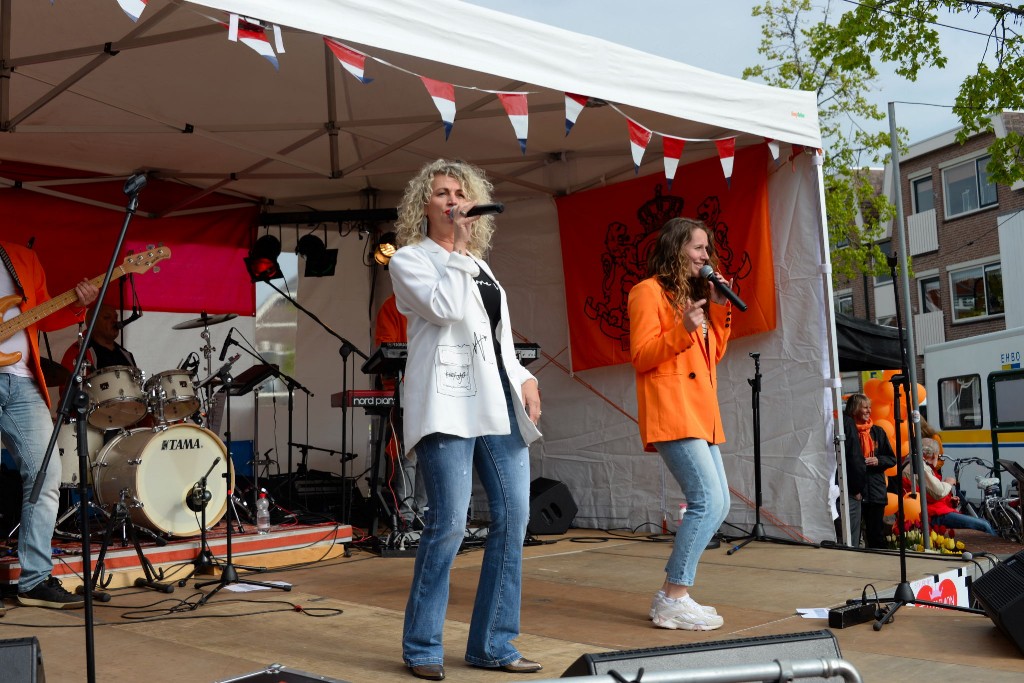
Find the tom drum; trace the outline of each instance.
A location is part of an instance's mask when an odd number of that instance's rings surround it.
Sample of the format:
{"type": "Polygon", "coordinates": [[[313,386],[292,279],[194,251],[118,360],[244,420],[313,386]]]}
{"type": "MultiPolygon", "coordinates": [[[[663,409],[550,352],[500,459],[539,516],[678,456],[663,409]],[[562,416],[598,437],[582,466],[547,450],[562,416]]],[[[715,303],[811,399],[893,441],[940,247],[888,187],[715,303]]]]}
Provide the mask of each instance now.
{"type": "Polygon", "coordinates": [[[91,408],[88,422],[98,428],[106,430],[128,427],[138,422],[147,413],[147,405],[141,384],[139,370],[129,366],[110,366],[93,372],[85,378],[85,385],[91,408]]]}
{"type": "Polygon", "coordinates": [[[145,392],[152,405],[154,414],[160,419],[160,409],[162,405],[162,416],[165,421],[171,422],[186,419],[200,408],[200,401],[197,396],[190,374],[183,370],[169,370],[153,375],[145,384],[145,392]]]}
{"type": "Polygon", "coordinates": [[[97,458],[94,474],[94,487],[98,503],[112,508],[125,492],[131,518],[135,524],[173,536],[196,536],[201,532],[200,513],[189,508],[187,499],[195,484],[213,467],[206,483],[210,498],[206,506],[206,524],[209,529],[226,514],[229,485],[223,475],[226,470],[226,448],[213,432],[191,424],[176,424],[160,430],[138,429],[120,434],[102,448],[97,458]]]}

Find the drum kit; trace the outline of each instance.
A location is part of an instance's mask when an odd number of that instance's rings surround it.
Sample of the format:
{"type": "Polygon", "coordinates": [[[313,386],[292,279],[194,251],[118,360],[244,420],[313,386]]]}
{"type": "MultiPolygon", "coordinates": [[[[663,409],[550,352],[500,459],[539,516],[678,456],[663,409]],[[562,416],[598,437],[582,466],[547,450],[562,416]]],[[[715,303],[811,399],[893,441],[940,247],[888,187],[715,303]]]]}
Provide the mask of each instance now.
{"type": "MultiPolygon", "coordinates": [[[[90,481],[85,483],[92,488],[101,510],[110,510],[120,501],[129,500],[131,522],[145,530],[170,537],[186,537],[201,534],[200,516],[191,502],[196,482],[217,462],[227,458],[226,446],[206,424],[214,401],[212,373],[202,382],[193,381],[194,370],[172,369],[148,377],[132,366],[109,366],[85,374],[83,386],[89,398],[87,421],[90,481]],[[206,397],[196,391],[206,388],[206,397]]],[[[61,458],[62,488],[75,488],[79,483],[75,419],[60,425],[57,444],[61,458]]],[[[209,477],[205,524],[212,528],[224,517],[234,484],[233,471],[230,483],[224,476],[209,477]]],[[[209,371],[212,357],[208,327],[232,319],[236,314],[202,316],[176,325],[173,330],[203,328],[204,353],[209,371]]],[[[78,510],[78,503],[58,518],[58,527],[78,510]]]]}

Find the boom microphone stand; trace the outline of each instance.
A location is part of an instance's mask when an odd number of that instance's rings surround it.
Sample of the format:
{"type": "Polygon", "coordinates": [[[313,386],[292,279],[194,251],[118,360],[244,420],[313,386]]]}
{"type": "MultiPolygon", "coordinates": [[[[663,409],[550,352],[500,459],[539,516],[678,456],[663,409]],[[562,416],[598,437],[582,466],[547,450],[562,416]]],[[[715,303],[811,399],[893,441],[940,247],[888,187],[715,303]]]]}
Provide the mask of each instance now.
{"type": "MultiPolygon", "coordinates": [[[[370,358],[347,339],[337,333],[322,321],[318,317],[272,283],[269,278],[263,281],[317,323],[323,329],[342,343],[339,352],[343,360],[343,371],[342,392],[347,391],[348,366],[349,357],[353,351],[367,362],[370,358]]],[[[342,401],[342,448],[341,461],[342,493],[341,508],[345,519],[339,520],[347,524],[349,515],[350,495],[346,481],[347,462],[356,456],[347,451],[348,443],[347,427],[348,423],[348,411],[344,401],[342,401]]],[[[292,434],[289,435],[288,473],[292,475],[292,434]]]]}
{"type": "MultiPolygon", "coordinates": [[[[897,515],[899,555],[900,559],[900,582],[896,587],[892,604],[889,608],[873,625],[874,631],[880,631],[884,625],[890,621],[900,607],[909,604],[930,606],[976,614],[986,614],[983,610],[921,600],[916,599],[907,578],[906,555],[906,530],[904,524],[904,501],[902,495],[897,494],[897,515]]],[[[899,287],[894,287],[897,330],[902,362],[901,373],[890,378],[893,388],[893,419],[895,427],[895,442],[898,446],[902,443],[901,434],[900,393],[901,389],[909,390],[909,357],[904,333],[899,296],[899,287]]],[[[898,282],[897,263],[897,254],[893,253],[887,259],[893,283],[898,282]]],[[[897,461],[897,476],[902,478],[903,462],[902,447],[896,449],[897,461]]],[[[928,515],[924,490],[918,492],[922,497],[921,503],[922,515],[928,515]]],[[[917,447],[912,432],[908,441],[912,455],[917,447]]],[[[916,457],[914,462],[921,462],[916,457]]]]}
{"type": "Polygon", "coordinates": [[[759,400],[761,391],[760,353],[752,352],[748,354],[754,360],[755,368],[754,378],[746,380],[751,387],[752,399],[752,419],[754,443],[755,506],[755,523],[750,533],[746,536],[730,539],[730,541],[743,541],[727,551],[727,555],[732,555],[753,541],[769,542],[790,545],[817,547],[817,544],[787,538],[771,537],[766,534],[761,519],[762,496],[760,414],[759,400]]]}
{"type": "MultiPolygon", "coordinates": [[[[81,501],[87,500],[86,484],[90,465],[88,447],[87,423],[88,396],[83,388],[82,367],[99,313],[99,306],[95,306],[77,356],[75,366],[61,399],[57,415],[57,422],[47,447],[30,496],[30,504],[37,505],[45,475],[58,437],[59,425],[65,422],[72,408],[77,412],[77,449],[79,461],[79,493],[81,501]]],[[[96,301],[103,301],[111,281],[118,256],[121,252],[129,223],[137,210],[139,193],[147,184],[146,174],[138,173],[127,179],[122,191],[129,197],[126,209],[126,214],[96,301]]],[[[96,683],[93,605],[92,590],[85,590],[84,596],[87,678],[88,683],[96,683]]],[[[82,544],[83,580],[87,582],[92,573],[89,528],[89,507],[83,504],[80,509],[82,544]]]]}

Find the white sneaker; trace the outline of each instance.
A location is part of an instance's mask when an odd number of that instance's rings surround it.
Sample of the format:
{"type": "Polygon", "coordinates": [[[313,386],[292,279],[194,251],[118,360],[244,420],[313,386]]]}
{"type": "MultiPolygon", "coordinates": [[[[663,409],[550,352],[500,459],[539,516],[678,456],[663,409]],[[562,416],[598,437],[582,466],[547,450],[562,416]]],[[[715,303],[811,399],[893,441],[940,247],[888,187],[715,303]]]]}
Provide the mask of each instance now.
{"type": "MultiPolygon", "coordinates": [[[[652,601],[649,613],[649,619],[653,619],[655,614],[656,608],[659,602],[665,600],[666,596],[663,590],[659,590],[652,601]]],[[[701,609],[707,614],[712,615],[718,615],[717,610],[714,606],[700,605],[701,609]]]]}
{"type": "Polygon", "coordinates": [[[654,625],[661,628],[700,631],[714,630],[723,626],[724,622],[721,616],[709,614],[697,603],[691,597],[687,596],[676,600],[665,599],[656,605],[653,621],[654,625]]]}

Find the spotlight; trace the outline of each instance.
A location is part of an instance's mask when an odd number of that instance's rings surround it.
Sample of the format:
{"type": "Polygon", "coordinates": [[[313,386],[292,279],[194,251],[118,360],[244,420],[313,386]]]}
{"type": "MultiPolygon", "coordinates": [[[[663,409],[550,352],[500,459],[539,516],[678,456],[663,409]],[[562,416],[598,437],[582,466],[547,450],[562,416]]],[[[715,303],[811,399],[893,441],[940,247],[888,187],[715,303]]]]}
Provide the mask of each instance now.
{"type": "Polygon", "coordinates": [[[377,242],[377,245],[374,251],[374,259],[376,263],[386,268],[397,249],[395,232],[389,232],[380,236],[377,242]]]}
{"type": "Polygon", "coordinates": [[[338,249],[327,249],[323,240],[312,234],[308,234],[299,239],[295,253],[306,258],[306,265],[304,275],[308,277],[321,277],[334,275],[336,266],[338,253],[338,249]]]}
{"type": "Polygon", "coordinates": [[[258,239],[250,250],[249,255],[244,260],[252,282],[264,281],[284,277],[277,261],[281,251],[280,240],[268,234],[258,239]]]}

